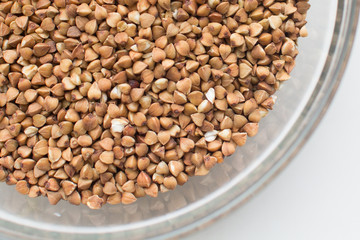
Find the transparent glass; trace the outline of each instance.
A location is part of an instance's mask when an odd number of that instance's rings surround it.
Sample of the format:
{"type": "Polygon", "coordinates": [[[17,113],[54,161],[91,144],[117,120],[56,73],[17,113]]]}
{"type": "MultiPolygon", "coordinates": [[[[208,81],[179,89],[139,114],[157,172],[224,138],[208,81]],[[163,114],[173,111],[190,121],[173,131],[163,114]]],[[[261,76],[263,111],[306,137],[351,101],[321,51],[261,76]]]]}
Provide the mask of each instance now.
{"type": "Polygon", "coordinates": [[[261,122],[258,136],[251,139],[232,156],[212,169],[209,175],[202,177],[192,177],[187,184],[168,193],[160,194],[158,198],[147,197],[139,200],[134,204],[125,206],[119,205],[114,206],[106,205],[100,210],[91,210],[84,206],[73,206],[63,201],[52,207],[45,198],[31,199],[16,192],[13,186],[0,185],[0,239],[118,239],[166,238],[185,233],[212,221],[218,217],[222,216],[248,199],[285,166],[309,136],[325,111],[338,85],[347,61],[356,27],[359,5],[359,0],[309,0],[312,6],[308,14],[308,25],[309,37],[299,41],[300,54],[297,59],[297,65],[292,75],[292,79],[284,84],[277,94],[278,100],[274,110],[261,122]]]}

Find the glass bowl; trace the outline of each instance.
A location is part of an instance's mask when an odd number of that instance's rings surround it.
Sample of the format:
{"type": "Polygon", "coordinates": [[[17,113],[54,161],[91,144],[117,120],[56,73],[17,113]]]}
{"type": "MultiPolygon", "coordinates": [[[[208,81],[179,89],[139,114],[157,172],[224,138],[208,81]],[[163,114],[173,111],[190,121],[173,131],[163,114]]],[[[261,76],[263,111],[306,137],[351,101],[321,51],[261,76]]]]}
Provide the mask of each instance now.
{"type": "Polygon", "coordinates": [[[251,138],[244,147],[239,148],[234,155],[212,169],[208,175],[203,177],[192,177],[187,184],[172,191],[162,194],[157,198],[144,197],[131,205],[106,205],[100,210],[91,210],[84,206],[74,206],[64,201],[52,207],[45,198],[31,199],[16,192],[13,186],[8,186],[4,183],[0,183],[0,239],[117,239],[169,238],[188,232],[215,220],[247,200],[284,167],[306,141],[324,113],[336,90],[347,62],[355,32],[360,2],[356,0],[311,0],[311,8],[308,13],[308,24],[309,38],[299,40],[299,54],[296,67],[292,75],[292,79],[285,83],[277,94],[278,100],[274,110],[261,122],[258,136],[251,138]]]}

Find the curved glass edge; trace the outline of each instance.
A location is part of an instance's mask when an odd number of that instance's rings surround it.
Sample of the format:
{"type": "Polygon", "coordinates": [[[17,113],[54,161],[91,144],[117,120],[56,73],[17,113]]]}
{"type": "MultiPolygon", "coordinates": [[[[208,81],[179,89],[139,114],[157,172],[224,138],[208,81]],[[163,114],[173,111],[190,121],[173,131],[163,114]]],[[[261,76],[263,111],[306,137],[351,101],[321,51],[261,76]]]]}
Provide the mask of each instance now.
{"type": "MultiPolygon", "coordinates": [[[[164,238],[187,235],[196,230],[204,228],[230,213],[233,210],[243,205],[250,199],[265,187],[286,167],[297,154],[305,144],[321,121],[330,105],[340,84],[348,62],[356,33],[359,18],[360,4],[360,0],[352,0],[345,9],[345,1],[339,1],[338,9],[334,33],[329,52],[328,56],[318,83],[307,103],[301,115],[297,120],[292,129],[282,141],[281,146],[282,151],[269,155],[264,162],[273,160],[270,159],[278,158],[279,160],[259,179],[240,196],[235,198],[222,207],[205,217],[189,225],[170,233],[163,235],[164,238]],[[331,89],[331,91],[325,91],[325,89],[331,89]],[[324,94],[319,95],[320,92],[324,94]]],[[[240,188],[242,184],[240,182],[231,189],[235,191],[236,188],[240,188]]]]}
{"type": "MultiPolygon", "coordinates": [[[[196,215],[189,216],[176,221],[177,229],[169,233],[165,233],[161,230],[164,226],[174,222],[174,219],[169,219],[169,223],[157,223],[156,226],[150,224],[146,227],[155,227],[151,232],[158,230],[161,238],[171,238],[176,236],[183,235],[212,223],[229,212],[233,209],[243,204],[260,190],[268,183],[285,167],[301,148],[305,143],[321,120],[327,109],[339,85],[347,63],[352,46],[357,24],[360,4],[359,0],[339,1],[342,6],[338,7],[337,19],[335,26],[333,38],[329,52],[334,54],[329,55],[324,66],[320,79],[300,117],[297,120],[292,129],[281,142],[281,151],[274,152],[266,158],[264,162],[267,166],[271,165],[271,168],[261,166],[250,176],[247,183],[242,182],[235,185],[232,189],[212,203],[204,207],[199,208],[196,215]],[[232,196],[247,184],[251,185],[240,195],[232,196]],[[189,222],[188,218],[197,220],[189,222]],[[325,89],[331,89],[331,91],[322,91],[325,89]],[[321,96],[317,93],[323,92],[321,96]]],[[[44,236],[51,236],[52,239],[65,237],[61,232],[49,232],[36,236],[32,236],[34,229],[20,224],[16,224],[4,220],[0,220],[0,239],[48,239],[44,236]]],[[[108,232],[105,238],[108,239],[123,237],[125,236],[135,238],[144,231],[137,229],[132,229],[127,232],[108,232]]],[[[95,234],[89,235],[85,233],[70,235],[66,235],[66,239],[103,239],[103,237],[95,234]]]]}

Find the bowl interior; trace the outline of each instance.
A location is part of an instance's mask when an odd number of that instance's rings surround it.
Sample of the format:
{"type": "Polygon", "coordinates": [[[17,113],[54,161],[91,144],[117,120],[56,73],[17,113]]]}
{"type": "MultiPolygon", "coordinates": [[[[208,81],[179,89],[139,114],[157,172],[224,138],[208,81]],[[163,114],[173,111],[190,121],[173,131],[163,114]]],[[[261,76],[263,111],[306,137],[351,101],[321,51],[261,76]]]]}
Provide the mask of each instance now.
{"type": "Polygon", "coordinates": [[[323,1],[311,1],[312,6],[308,13],[308,27],[309,37],[299,41],[299,55],[297,59],[297,64],[290,80],[282,85],[280,91],[276,93],[278,99],[275,107],[261,123],[258,135],[248,141],[244,147],[238,148],[236,154],[228,158],[222,164],[216,165],[207,176],[190,178],[189,182],[173,191],[159,194],[158,198],[147,197],[140,199],[134,204],[125,206],[119,205],[114,206],[108,205],[97,211],[91,210],[84,206],[74,206],[62,200],[57,206],[51,206],[45,198],[30,199],[17,193],[13,186],[8,186],[4,183],[0,183],[0,223],[11,231],[19,230],[32,232],[33,236],[46,238],[58,234],[65,236],[68,232],[73,234],[66,239],[76,238],[76,234],[89,234],[90,239],[98,238],[96,234],[117,232],[118,236],[150,236],[171,231],[200,217],[196,214],[197,208],[205,206],[213,201],[219,196],[226,193],[235,183],[244,182],[242,191],[246,189],[253,182],[245,183],[249,177],[257,174],[256,169],[268,155],[282,147],[279,143],[289,131],[296,120],[302,113],[305,105],[318,81],[328,54],[336,18],[337,0],[328,0],[325,5],[323,1]],[[158,224],[157,233],[146,226],[158,224]],[[32,228],[42,229],[36,231],[32,228]]]}

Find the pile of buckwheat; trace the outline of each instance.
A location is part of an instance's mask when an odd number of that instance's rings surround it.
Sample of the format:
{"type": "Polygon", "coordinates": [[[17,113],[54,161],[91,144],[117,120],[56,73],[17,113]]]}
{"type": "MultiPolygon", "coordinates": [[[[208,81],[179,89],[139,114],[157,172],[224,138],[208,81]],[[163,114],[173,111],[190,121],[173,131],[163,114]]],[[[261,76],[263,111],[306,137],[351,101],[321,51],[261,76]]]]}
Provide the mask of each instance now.
{"type": "Polygon", "coordinates": [[[154,197],[187,182],[189,176],[207,174],[214,165],[235,152],[236,146],[241,146],[258,131],[258,123],[273,106],[277,97],[273,95],[281,83],[289,79],[298,53],[296,42],[298,37],[307,35],[305,16],[310,6],[307,0],[186,0],[182,1],[154,0],[1,0],[0,8],[0,179],[30,197],[47,196],[51,204],[56,204],[61,198],[77,205],[82,203],[93,209],[98,209],[104,204],[129,204],[146,195],[154,197]]]}

